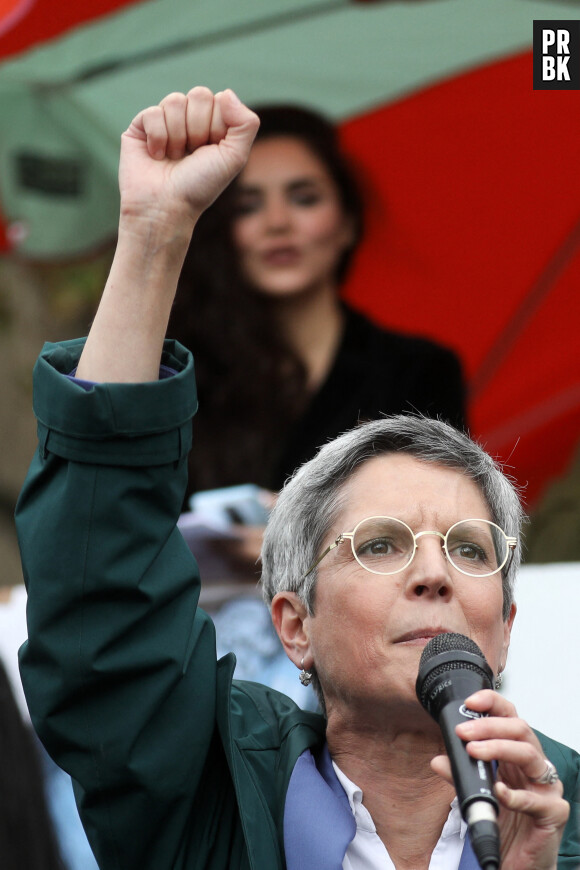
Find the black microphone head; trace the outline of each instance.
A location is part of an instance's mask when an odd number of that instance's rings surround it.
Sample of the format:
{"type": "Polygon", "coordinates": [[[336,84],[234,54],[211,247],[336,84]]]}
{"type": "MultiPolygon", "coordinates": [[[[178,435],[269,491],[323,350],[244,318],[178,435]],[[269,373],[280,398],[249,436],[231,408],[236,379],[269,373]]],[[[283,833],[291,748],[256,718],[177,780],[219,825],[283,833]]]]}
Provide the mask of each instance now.
{"type": "Polygon", "coordinates": [[[476,654],[484,658],[482,651],[476,643],[470,638],[462,634],[448,632],[450,633],[442,633],[432,638],[426,645],[422,653],[420,661],[420,667],[428,660],[441,653],[449,651],[464,651],[476,654]]]}
{"type": "Polygon", "coordinates": [[[477,690],[493,687],[493,674],[479,646],[468,637],[458,633],[442,633],[432,638],[426,645],[421,656],[416,686],[416,690],[419,701],[428,712],[437,719],[443,702],[451,694],[466,697],[477,690]]]}

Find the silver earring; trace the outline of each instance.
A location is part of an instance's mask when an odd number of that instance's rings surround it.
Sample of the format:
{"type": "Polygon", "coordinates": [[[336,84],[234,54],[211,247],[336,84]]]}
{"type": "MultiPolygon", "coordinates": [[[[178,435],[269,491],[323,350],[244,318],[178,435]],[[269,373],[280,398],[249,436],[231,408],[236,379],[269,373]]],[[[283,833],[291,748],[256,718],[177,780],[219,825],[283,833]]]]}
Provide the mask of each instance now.
{"type": "Polygon", "coordinates": [[[494,686],[494,687],[497,692],[501,688],[503,681],[503,675],[501,671],[499,671],[495,679],[494,686]]]}
{"type": "Polygon", "coordinates": [[[302,685],[306,686],[310,685],[311,681],[312,681],[313,677],[312,673],[304,669],[304,660],[302,657],[301,664],[301,670],[299,675],[299,679],[302,685]]]}

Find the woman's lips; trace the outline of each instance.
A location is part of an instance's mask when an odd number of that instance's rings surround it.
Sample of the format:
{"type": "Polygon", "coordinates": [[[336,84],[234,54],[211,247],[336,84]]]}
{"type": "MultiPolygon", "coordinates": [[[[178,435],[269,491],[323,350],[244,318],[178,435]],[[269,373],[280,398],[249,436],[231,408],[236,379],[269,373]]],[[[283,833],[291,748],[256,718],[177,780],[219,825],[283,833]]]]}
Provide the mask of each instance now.
{"type": "Polygon", "coordinates": [[[269,265],[279,266],[292,265],[297,262],[300,256],[300,253],[298,249],[294,247],[281,247],[267,251],[262,255],[262,259],[269,265]]]}
{"type": "Polygon", "coordinates": [[[443,628],[420,628],[406,633],[397,638],[395,643],[399,644],[418,645],[424,645],[435,636],[444,633],[448,633],[451,629],[443,628]]]}

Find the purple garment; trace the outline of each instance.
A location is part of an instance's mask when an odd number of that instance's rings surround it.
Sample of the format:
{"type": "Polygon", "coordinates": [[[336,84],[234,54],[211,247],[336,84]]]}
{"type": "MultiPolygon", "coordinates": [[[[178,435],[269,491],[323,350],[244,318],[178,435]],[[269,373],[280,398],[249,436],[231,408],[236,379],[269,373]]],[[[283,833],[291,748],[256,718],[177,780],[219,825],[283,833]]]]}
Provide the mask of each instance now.
{"type": "MultiPolygon", "coordinates": [[[[93,386],[95,386],[96,382],[76,378],[76,367],[67,375],[65,377],[77,384],[87,391],[91,390],[93,386]]],[[[159,380],[163,380],[172,377],[177,374],[176,370],[162,364],[161,363],[159,371],[159,380]]]]}
{"type": "MultiPolygon", "coordinates": [[[[356,832],[356,824],[346,795],[335,773],[326,743],[317,762],[309,749],[298,758],[291,776],[287,792],[284,815],[284,847],[288,870],[341,870],[345,853],[356,832]]],[[[466,837],[458,870],[479,870],[479,865],[471,847],[469,836],[466,837]]]]}

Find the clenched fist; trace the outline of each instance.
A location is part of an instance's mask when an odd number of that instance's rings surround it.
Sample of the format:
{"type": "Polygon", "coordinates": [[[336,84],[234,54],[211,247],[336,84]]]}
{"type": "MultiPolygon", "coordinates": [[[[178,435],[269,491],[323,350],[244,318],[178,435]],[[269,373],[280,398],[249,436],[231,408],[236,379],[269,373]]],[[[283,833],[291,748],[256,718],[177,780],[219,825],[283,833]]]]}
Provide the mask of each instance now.
{"type": "Polygon", "coordinates": [[[218,196],[244,166],[259,125],[259,118],[244,105],[230,89],[214,94],[206,87],[195,87],[186,94],[173,93],[164,98],[159,105],[147,108],[138,114],[122,137],[121,157],[119,175],[122,214],[133,217],[154,218],[158,213],[165,220],[182,216],[195,222],[200,215],[218,196]]]}

